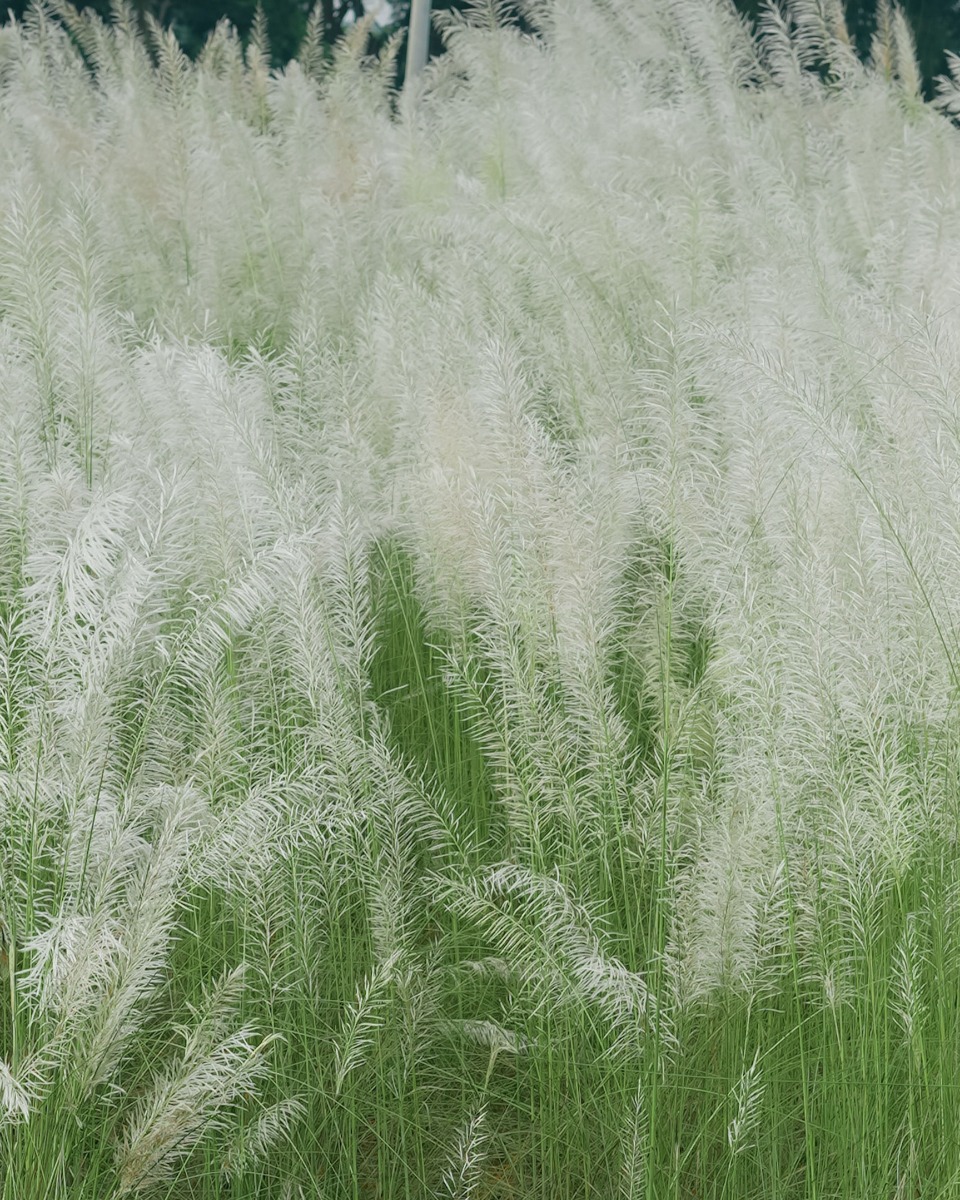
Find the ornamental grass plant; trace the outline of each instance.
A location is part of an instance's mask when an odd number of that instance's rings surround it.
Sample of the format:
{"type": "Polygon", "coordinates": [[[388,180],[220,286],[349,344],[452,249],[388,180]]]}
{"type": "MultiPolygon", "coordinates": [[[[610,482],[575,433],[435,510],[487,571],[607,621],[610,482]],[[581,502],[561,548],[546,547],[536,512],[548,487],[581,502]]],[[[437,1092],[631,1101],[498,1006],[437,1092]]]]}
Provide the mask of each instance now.
{"type": "Polygon", "coordinates": [[[855,56],[838,0],[790,0],[749,27],[723,0],[524,0],[533,35],[505,25],[507,4],[475,0],[461,16],[437,14],[449,51],[398,96],[391,58],[367,60],[362,23],[328,62],[312,37],[285,70],[272,70],[262,21],[246,47],[224,23],[192,63],[169,33],[117,5],[112,23],[47,2],[0,29],[0,1193],[1,1200],[587,1200],[952,1200],[960,1195],[960,141],[960,69],[924,104],[907,24],[884,0],[869,62],[855,56]]]}

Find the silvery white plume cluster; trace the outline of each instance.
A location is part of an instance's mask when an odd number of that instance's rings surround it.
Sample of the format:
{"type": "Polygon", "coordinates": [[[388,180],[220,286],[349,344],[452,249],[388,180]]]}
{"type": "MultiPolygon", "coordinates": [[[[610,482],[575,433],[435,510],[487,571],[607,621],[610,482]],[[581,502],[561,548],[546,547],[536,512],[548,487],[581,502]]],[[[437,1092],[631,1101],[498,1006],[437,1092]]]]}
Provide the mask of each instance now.
{"type": "Polygon", "coordinates": [[[960,159],[958,59],[926,104],[904,14],[881,0],[869,57],[860,59],[839,0],[763,4],[754,29],[723,0],[469,0],[463,12],[435,14],[448,49],[399,95],[391,89],[399,44],[368,60],[364,20],[327,56],[319,7],[297,60],[273,70],[263,18],[246,46],[222,23],[194,64],[161,26],[117,2],[111,22],[44,0],[0,35],[0,1200],[104,1200],[121,1196],[406,1199],[952,1196],[960,1190],[960,735],[960,159]]]}

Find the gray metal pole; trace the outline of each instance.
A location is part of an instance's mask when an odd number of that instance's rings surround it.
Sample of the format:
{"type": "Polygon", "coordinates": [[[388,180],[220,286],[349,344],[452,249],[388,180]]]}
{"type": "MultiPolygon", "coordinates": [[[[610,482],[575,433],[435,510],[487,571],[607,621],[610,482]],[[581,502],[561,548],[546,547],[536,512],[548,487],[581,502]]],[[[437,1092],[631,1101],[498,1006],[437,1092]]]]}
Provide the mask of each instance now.
{"type": "Polygon", "coordinates": [[[406,63],[406,80],[412,80],[425,66],[428,58],[431,4],[431,0],[412,0],[412,4],[408,36],[406,63]]]}

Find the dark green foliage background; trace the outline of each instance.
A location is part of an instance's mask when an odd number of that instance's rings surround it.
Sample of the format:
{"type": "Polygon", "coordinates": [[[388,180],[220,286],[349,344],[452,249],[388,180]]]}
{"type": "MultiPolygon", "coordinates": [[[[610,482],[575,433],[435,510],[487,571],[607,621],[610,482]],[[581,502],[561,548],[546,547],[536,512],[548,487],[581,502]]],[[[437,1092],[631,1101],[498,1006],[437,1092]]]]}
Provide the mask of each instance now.
{"type": "MultiPolygon", "coordinates": [[[[934,79],[946,70],[945,50],[960,53],[960,4],[955,0],[899,0],[899,6],[908,20],[915,39],[919,64],[928,98],[934,94],[934,79]]],[[[869,52],[870,40],[875,26],[876,0],[845,0],[848,25],[861,53],[865,55],[869,52]]],[[[763,6],[763,0],[735,0],[737,9],[754,19],[763,6]]]]}
{"type": "MultiPolygon", "coordinates": [[[[188,54],[195,55],[219,20],[226,18],[244,35],[249,31],[258,0],[133,0],[136,10],[154,15],[162,24],[172,26],[188,54]]],[[[945,71],[945,50],[960,52],[960,2],[956,0],[899,0],[914,33],[920,65],[928,97],[933,94],[935,77],[945,71]]],[[[261,0],[269,30],[274,60],[279,66],[293,56],[304,34],[314,0],[261,0]]],[[[346,22],[363,15],[365,8],[371,8],[370,0],[319,0],[318,6],[323,17],[326,42],[332,46],[341,35],[346,22]]],[[[862,53],[867,54],[875,22],[876,0],[847,0],[845,6],[849,24],[862,53]]],[[[387,29],[377,29],[371,49],[376,51],[394,31],[407,27],[411,0],[393,0],[394,23],[387,29]]],[[[741,12],[753,20],[761,8],[764,0],[734,0],[741,12]]],[[[433,10],[465,7],[465,0],[433,0],[433,10]]],[[[16,0],[6,8],[19,18],[29,6],[30,0],[16,0]]],[[[105,15],[109,12],[110,0],[92,0],[88,5],[105,15]]],[[[434,30],[430,53],[441,53],[441,42],[434,30]]],[[[402,81],[402,56],[398,83],[402,81]]]]}

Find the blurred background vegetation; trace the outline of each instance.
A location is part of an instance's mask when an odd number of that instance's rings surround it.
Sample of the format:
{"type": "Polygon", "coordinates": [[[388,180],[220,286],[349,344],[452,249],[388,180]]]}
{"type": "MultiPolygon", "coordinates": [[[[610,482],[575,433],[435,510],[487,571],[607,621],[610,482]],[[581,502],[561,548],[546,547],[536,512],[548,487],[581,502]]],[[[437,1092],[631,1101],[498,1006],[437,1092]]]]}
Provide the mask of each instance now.
{"type": "MultiPolygon", "coordinates": [[[[331,48],[354,21],[370,12],[378,18],[371,32],[371,53],[377,53],[393,34],[406,28],[409,18],[411,0],[293,0],[261,0],[269,32],[274,64],[281,65],[294,55],[304,35],[311,10],[315,7],[322,18],[325,42],[331,48]]],[[[245,36],[250,31],[258,0],[133,0],[133,7],[141,14],[151,14],[164,25],[172,27],[187,53],[195,55],[219,20],[226,18],[245,36]]],[[[946,70],[945,50],[960,53],[960,0],[900,0],[900,5],[913,31],[927,98],[933,95],[935,78],[946,70]]],[[[877,0],[844,0],[848,24],[862,54],[868,54],[878,12],[877,0]]],[[[734,0],[742,13],[754,20],[763,6],[764,0],[734,0]]],[[[467,8],[471,0],[433,0],[433,9],[467,8]]],[[[16,17],[21,17],[32,0],[13,0],[6,9],[16,17]]],[[[92,7],[103,15],[109,15],[111,0],[93,0],[83,7],[92,7]]],[[[435,31],[432,36],[431,54],[442,53],[442,46],[435,31]]],[[[403,53],[399,57],[400,79],[402,84],[403,53]]]]}
{"type": "MultiPolygon", "coordinates": [[[[960,0],[899,0],[898,6],[906,17],[915,38],[918,61],[924,84],[924,91],[928,99],[934,95],[936,76],[947,73],[946,51],[960,54],[960,0]]],[[[878,12],[885,7],[892,8],[891,0],[845,0],[844,5],[849,30],[862,56],[869,55],[871,40],[877,25],[878,12]]],[[[764,6],[764,0],[735,0],[737,8],[753,20],[764,6]]]]}

